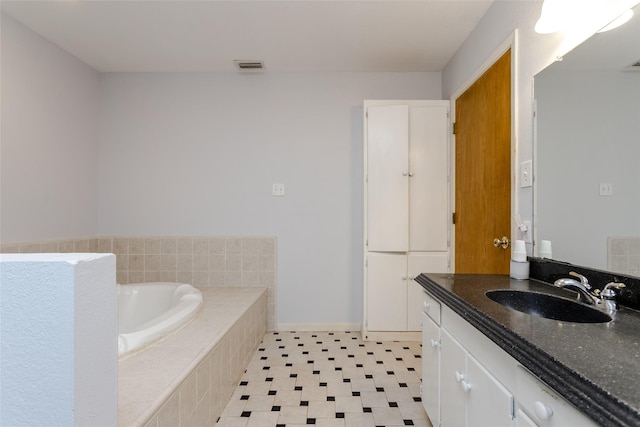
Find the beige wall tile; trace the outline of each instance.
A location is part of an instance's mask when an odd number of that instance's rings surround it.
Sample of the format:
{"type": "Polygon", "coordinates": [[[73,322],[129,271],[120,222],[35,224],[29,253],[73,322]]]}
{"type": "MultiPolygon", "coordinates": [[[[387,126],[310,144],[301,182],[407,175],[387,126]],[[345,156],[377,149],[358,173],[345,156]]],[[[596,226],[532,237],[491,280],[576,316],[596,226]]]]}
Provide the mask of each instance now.
{"type": "Polygon", "coordinates": [[[159,274],[159,281],[166,282],[173,282],[173,283],[177,282],[177,273],[174,269],[174,271],[160,271],[159,274]]]}
{"type": "Polygon", "coordinates": [[[144,278],[143,283],[157,282],[161,281],[160,276],[160,272],[158,271],[145,271],[144,274],[144,278]]]}
{"type": "Polygon", "coordinates": [[[144,283],[144,272],[142,271],[129,271],[128,274],[128,283],[144,283]]]}
{"type": "Polygon", "coordinates": [[[237,271],[227,271],[226,273],[225,282],[225,286],[241,286],[242,284],[242,279],[241,272],[237,271]]]}
{"type": "Polygon", "coordinates": [[[131,254],[144,254],[144,239],[142,238],[131,238],[129,239],[128,240],[128,253],[131,254]]]}
{"type": "Polygon", "coordinates": [[[54,253],[58,252],[58,246],[59,248],[58,242],[46,242],[41,245],[41,252],[46,253],[54,253]]]}
{"type": "Polygon", "coordinates": [[[0,252],[5,253],[19,253],[20,244],[15,244],[11,243],[9,244],[4,244],[0,246],[0,252]]]}
{"type": "Polygon", "coordinates": [[[259,284],[259,273],[256,271],[243,271],[242,274],[242,285],[245,286],[258,286],[259,284]]]}
{"type": "Polygon", "coordinates": [[[157,417],[158,421],[158,427],[172,427],[179,426],[180,414],[179,397],[179,393],[175,393],[167,401],[159,412],[157,417]]]}
{"type": "Polygon", "coordinates": [[[276,242],[275,238],[267,237],[262,238],[258,239],[258,253],[266,255],[276,255],[275,245],[276,247],[276,242]]]}
{"type": "Polygon", "coordinates": [[[116,282],[119,284],[127,284],[129,283],[128,276],[128,272],[126,271],[116,271],[116,282]]]}
{"type": "Polygon", "coordinates": [[[176,282],[181,283],[191,284],[193,281],[193,273],[190,269],[189,271],[178,271],[177,274],[176,278],[176,282]]]}
{"type": "Polygon", "coordinates": [[[178,254],[177,257],[176,269],[179,271],[192,271],[193,267],[193,255],[191,254],[178,254]]]}
{"type": "Polygon", "coordinates": [[[95,238],[91,238],[90,240],[89,238],[89,245],[88,252],[97,253],[99,250],[99,239],[95,238]]]}
{"type": "Polygon", "coordinates": [[[194,238],[193,241],[193,253],[196,254],[209,254],[209,238],[194,238]]]}
{"type": "Polygon", "coordinates": [[[224,271],[226,268],[226,258],[224,254],[212,254],[209,258],[209,269],[212,271],[224,271]]]}
{"type": "Polygon", "coordinates": [[[175,254],[162,254],[160,264],[161,262],[161,270],[173,270],[173,271],[177,270],[177,255],[175,254]]]}
{"type": "Polygon", "coordinates": [[[209,252],[212,254],[225,254],[226,252],[226,239],[223,237],[216,237],[212,238],[209,238],[209,252]]]}
{"type": "Polygon", "coordinates": [[[87,239],[80,239],[74,241],[74,251],[79,253],[83,253],[90,252],[90,241],[87,239]]]}
{"type": "Polygon", "coordinates": [[[41,244],[39,243],[27,243],[23,244],[20,244],[19,249],[20,253],[36,253],[41,252],[41,244]]]}
{"type": "Polygon", "coordinates": [[[241,255],[237,254],[227,254],[226,257],[226,271],[229,272],[237,272],[241,271],[242,265],[242,259],[241,255]]]}
{"type": "Polygon", "coordinates": [[[113,244],[113,240],[115,239],[109,238],[99,238],[98,241],[98,252],[101,253],[114,253],[113,244]]]}
{"type": "Polygon", "coordinates": [[[62,253],[69,253],[74,252],[74,241],[73,241],[66,240],[64,241],[59,242],[58,248],[61,254],[62,253]]]}
{"type": "Polygon", "coordinates": [[[225,286],[226,284],[226,275],[225,271],[210,271],[209,274],[209,286],[225,286]]]}
{"type": "Polygon", "coordinates": [[[161,252],[161,239],[159,238],[145,238],[144,241],[144,253],[147,254],[160,254],[161,252]]]}
{"type": "Polygon", "coordinates": [[[193,271],[192,276],[192,281],[190,282],[189,283],[196,287],[209,286],[209,275],[208,271],[193,271]]]}
{"type": "Polygon", "coordinates": [[[159,253],[155,255],[144,255],[144,267],[145,271],[151,270],[154,271],[158,271],[162,269],[161,266],[161,261],[162,257],[159,253]]]}
{"type": "Polygon", "coordinates": [[[180,419],[185,420],[189,419],[195,413],[197,400],[196,401],[197,393],[197,384],[196,375],[195,372],[190,375],[187,378],[180,388],[179,394],[180,402],[180,419]]]}
{"type": "Polygon", "coordinates": [[[121,254],[128,254],[128,238],[113,238],[113,251],[116,255],[121,254]]]}
{"type": "Polygon", "coordinates": [[[143,271],[144,269],[144,255],[138,254],[130,255],[132,254],[128,255],[128,269],[132,271],[143,271]]]}
{"type": "Polygon", "coordinates": [[[226,245],[226,253],[227,255],[232,254],[240,254],[241,252],[241,239],[239,238],[227,238],[225,243],[226,245]]]}
{"type": "Polygon", "coordinates": [[[209,270],[209,254],[204,254],[198,253],[200,254],[194,254],[193,257],[193,269],[196,270],[209,270]]]}
{"type": "Polygon", "coordinates": [[[193,239],[191,238],[183,238],[179,237],[178,239],[177,237],[177,253],[180,254],[193,254],[193,239]]]}
{"type": "Polygon", "coordinates": [[[162,238],[161,241],[161,253],[164,254],[176,254],[177,252],[177,242],[176,238],[162,238]]]}
{"type": "Polygon", "coordinates": [[[257,254],[258,252],[258,239],[256,238],[242,238],[241,241],[241,253],[244,254],[257,254]]]}

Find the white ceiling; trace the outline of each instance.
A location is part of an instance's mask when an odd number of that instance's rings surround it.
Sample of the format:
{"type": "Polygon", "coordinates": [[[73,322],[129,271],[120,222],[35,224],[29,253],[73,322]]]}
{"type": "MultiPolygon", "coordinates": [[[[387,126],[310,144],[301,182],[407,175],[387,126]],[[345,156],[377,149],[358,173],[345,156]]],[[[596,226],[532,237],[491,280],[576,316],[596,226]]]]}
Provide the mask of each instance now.
{"type": "Polygon", "coordinates": [[[419,0],[415,1],[381,0],[332,1],[318,0],[283,1],[147,0],[106,1],[50,0],[46,1],[2,0],[2,11],[101,72],[183,72],[234,71],[233,59],[264,60],[267,71],[342,71],[375,72],[405,71],[410,72],[441,71],[493,2],[482,0],[419,0]]]}

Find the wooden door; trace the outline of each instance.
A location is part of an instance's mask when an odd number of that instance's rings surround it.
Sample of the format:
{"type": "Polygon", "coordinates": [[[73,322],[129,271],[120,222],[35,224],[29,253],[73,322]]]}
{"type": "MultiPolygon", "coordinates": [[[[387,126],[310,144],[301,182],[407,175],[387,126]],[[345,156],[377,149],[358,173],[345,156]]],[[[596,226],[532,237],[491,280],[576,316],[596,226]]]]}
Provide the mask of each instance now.
{"type": "Polygon", "coordinates": [[[499,59],[468,89],[456,100],[455,161],[455,273],[509,274],[510,248],[494,247],[494,239],[510,238],[511,226],[511,154],[511,51],[509,50],[499,59]]]}

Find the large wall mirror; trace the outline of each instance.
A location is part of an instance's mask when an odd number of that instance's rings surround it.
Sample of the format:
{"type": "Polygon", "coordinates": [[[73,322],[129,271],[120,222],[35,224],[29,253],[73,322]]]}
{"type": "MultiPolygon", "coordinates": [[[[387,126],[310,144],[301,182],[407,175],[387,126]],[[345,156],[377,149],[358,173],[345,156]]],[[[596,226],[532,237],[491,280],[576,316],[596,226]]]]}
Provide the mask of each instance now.
{"type": "Polygon", "coordinates": [[[552,259],[599,269],[640,276],[640,6],[636,6],[631,20],[617,29],[596,34],[555,63],[536,75],[534,80],[536,109],[534,148],[535,182],[534,218],[535,228],[535,256],[542,240],[552,241],[552,259]]]}

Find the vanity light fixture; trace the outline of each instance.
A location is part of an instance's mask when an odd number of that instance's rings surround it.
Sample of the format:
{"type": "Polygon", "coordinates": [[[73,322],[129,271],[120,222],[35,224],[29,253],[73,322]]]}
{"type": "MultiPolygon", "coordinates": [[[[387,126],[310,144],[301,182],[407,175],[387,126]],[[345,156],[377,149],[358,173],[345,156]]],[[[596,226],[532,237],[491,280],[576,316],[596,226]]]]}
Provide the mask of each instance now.
{"type": "Polygon", "coordinates": [[[581,32],[590,28],[602,28],[599,32],[607,31],[622,25],[632,17],[633,12],[630,8],[638,4],[640,0],[619,0],[615,1],[609,0],[544,0],[540,17],[535,26],[535,32],[542,34],[547,34],[562,31],[581,32]]]}
{"type": "Polygon", "coordinates": [[[627,22],[632,18],[634,11],[629,9],[608,24],[598,31],[598,33],[603,33],[612,30],[621,26],[627,22]]]}

